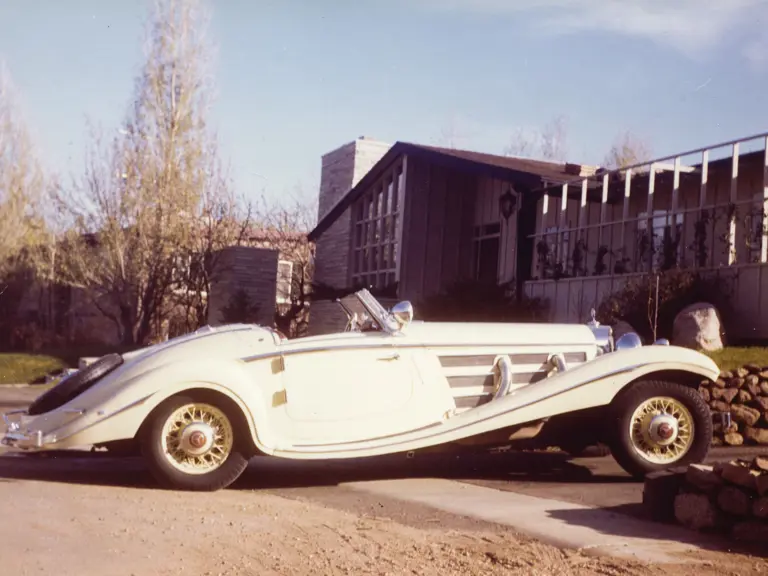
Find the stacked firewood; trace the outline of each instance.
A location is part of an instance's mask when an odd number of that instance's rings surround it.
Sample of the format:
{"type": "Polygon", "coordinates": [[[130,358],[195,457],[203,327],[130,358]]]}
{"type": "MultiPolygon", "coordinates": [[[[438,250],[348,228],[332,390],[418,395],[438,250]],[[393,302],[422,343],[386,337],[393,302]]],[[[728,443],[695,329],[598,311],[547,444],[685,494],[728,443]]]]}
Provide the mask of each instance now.
{"type": "Polygon", "coordinates": [[[723,371],[715,383],[703,381],[699,387],[699,392],[714,412],[731,412],[731,424],[716,422],[714,427],[713,446],[723,445],[738,446],[745,444],[760,445],[768,445],[768,366],[746,365],[733,371],[723,371]]]}
{"type": "Polygon", "coordinates": [[[651,516],[657,520],[674,521],[693,530],[728,533],[733,539],[768,544],[768,457],[758,456],[751,460],[735,460],[713,466],[695,465],[649,474],[646,478],[643,499],[644,505],[651,516]]]}

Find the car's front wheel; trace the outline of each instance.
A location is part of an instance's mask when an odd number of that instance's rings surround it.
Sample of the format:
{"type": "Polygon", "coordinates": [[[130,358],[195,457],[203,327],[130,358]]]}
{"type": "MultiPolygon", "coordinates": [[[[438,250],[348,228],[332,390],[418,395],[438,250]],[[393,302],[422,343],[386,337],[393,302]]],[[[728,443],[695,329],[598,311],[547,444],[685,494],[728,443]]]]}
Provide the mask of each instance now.
{"type": "Polygon", "coordinates": [[[708,453],[712,437],[712,421],[710,409],[695,388],[674,382],[655,380],[649,380],[636,383],[619,394],[610,407],[607,437],[612,455],[622,468],[635,477],[642,478],[648,473],[672,467],[704,461],[708,453]]]}
{"type": "Polygon", "coordinates": [[[249,462],[240,446],[244,439],[238,435],[237,422],[233,408],[215,400],[194,398],[186,396],[174,396],[159,405],[150,416],[141,438],[142,453],[152,474],[162,486],[173,489],[201,491],[215,491],[229,486],[242,474],[249,462]]]}

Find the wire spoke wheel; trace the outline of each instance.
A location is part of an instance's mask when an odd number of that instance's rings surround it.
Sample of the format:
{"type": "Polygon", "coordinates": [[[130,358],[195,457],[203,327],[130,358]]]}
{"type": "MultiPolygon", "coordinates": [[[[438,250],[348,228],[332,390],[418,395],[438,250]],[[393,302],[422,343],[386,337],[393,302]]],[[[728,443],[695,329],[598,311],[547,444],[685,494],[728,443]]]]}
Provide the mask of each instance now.
{"type": "Polygon", "coordinates": [[[632,415],[629,422],[629,437],[633,450],[645,460],[654,464],[667,464],[675,462],[683,458],[692,446],[695,434],[695,425],[693,416],[688,408],[680,401],[674,398],[665,396],[649,398],[638,405],[632,415]]]}
{"type": "Polygon", "coordinates": [[[162,445],[161,450],[167,461],[172,467],[186,474],[197,475],[209,473],[221,467],[232,452],[234,444],[234,433],[232,424],[227,416],[221,409],[206,403],[189,403],[181,406],[172,412],[164,423],[160,437],[162,445]]]}

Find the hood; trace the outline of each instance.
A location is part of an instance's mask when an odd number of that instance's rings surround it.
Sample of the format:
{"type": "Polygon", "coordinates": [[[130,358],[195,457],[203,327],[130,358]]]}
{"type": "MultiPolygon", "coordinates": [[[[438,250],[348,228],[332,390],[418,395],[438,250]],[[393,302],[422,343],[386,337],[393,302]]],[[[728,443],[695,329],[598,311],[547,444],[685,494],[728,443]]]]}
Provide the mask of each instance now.
{"type": "Polygon", "coordinates": [[[406,328],[405,333],[408,337],[421,341],[428,345],[441,345],[459,343],[486,345],[497,345],[501,344],[513,346],[520,345],[542,344],[580,346],[596,346],[596,340],[592,331],[587,325],[573,324],[514,323],[468,323],[446,322],[414,322],[406,328]]]}

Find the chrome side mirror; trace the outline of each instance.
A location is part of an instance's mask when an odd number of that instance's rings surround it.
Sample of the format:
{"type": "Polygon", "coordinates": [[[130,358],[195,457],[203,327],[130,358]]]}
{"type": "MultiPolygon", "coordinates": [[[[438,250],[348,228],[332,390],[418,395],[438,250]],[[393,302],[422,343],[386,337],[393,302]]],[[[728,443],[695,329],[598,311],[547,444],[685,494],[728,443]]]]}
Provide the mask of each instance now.
{"type": "Polygon", "coordinates": [[[414,312],[412,304],[408,301],[401,301],[394,305],[390,311],[392,316],[397,323],[400,330],[401,330],[408,326],[413,319],[414,312]]]}

